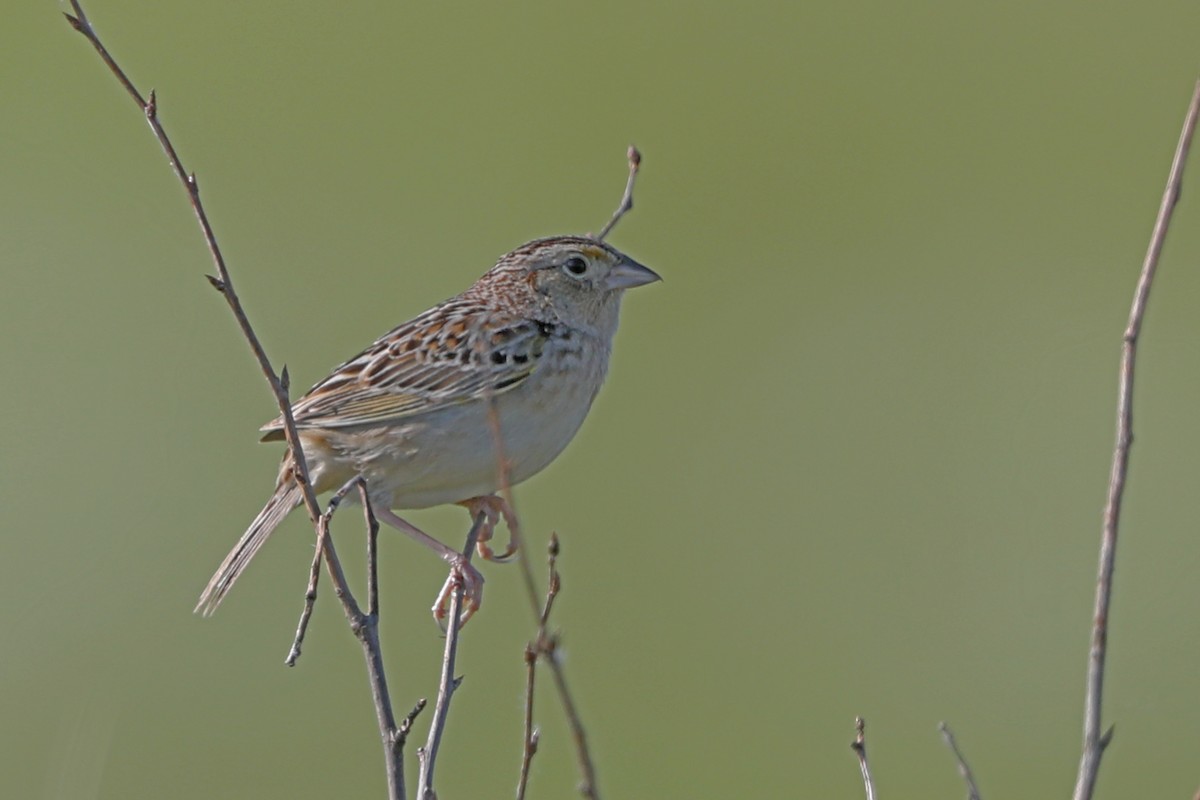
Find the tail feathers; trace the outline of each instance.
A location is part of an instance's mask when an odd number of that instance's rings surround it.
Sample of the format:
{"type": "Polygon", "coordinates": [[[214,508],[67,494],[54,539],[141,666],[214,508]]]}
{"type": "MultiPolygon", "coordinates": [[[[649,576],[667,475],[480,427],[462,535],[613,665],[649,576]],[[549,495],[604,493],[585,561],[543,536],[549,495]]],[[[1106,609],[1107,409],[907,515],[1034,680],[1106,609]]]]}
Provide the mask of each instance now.
{"type": "Polygon", "coordinates": [[[302,496],[300,489],[294,481],[282,477],[274,493],[243,535],[226,557],[205,588],[194,611],[207,617],[213,614],[235,582],[261,547],[290,511],[300,504],[302,496]]]}

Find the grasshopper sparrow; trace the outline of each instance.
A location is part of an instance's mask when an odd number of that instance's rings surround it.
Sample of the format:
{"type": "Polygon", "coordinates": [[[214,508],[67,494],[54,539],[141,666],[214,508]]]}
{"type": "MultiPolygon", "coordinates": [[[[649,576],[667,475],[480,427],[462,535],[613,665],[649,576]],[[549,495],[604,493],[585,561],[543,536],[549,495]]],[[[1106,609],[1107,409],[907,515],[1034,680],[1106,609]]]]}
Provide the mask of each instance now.
{"type": "MultiPolygon", "coordinates": [[[[498,519],[511,513],[497,494],[504,480],[515,485],[543,469],[566,447],[581,425],[605,377],[624,290],[660,280],[658,275],[594,237],[561,236],[532,241],[504,256],[469,289],[388,332],[360,354],[341,365],[294,404],[293,410],[312,483],[317,493],[336,489],[361,475],[378,517],[436,551],[454,570],[433,608],[439,622],[444,618],[454,578],[461,579],[467,599],[464,620],[480,606],[483,578],[461,555],[399,517],[392,509],[417,509],[455,502],[487,517],[478,545],[481,556],[498,561],[512,554],[513,547],[498,555],[486,544],[498,519]],[[503,454],[506,470],[502,476],[498,452],[503,454]]],[[[303,498],[285,457],[273,495],[219,567],[200,597],[196,611],[210,615],[278,524],[303,498]]],[[[263,425],[263,441],[284,439],[281,417],[263,425]]]]}

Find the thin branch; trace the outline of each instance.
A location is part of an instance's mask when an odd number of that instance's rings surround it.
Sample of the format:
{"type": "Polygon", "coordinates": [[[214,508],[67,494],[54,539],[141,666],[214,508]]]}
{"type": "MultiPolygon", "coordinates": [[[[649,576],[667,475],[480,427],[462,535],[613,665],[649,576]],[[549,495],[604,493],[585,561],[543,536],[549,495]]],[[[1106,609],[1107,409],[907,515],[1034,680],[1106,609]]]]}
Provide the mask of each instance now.
{"type": "MultiPolygon", "coordinates": [[[[557,534],[552,533],[548,549],[548,576],[547,593],[539,618],[539,623],[535,640],[526,646],[525,659],[527,671],[524,728],[524,741],[517,793],[517,800],[524,800],[533,758],[537,750],[539,734],[533,723],[536,665],[539,657],[551,653],[555,646],[547,635],[548,620],[555,600],[561,588],[561,580],[555,564],[560,548],[557,534]]],[[[594,771],[589,782],[594,786],[594,771]]]]}
{"type": "MultiPolygon", "coordinates": [[[[357,488],[360,492],[368,528],[368,573],[370,577],[374,556],[374,542],[377,536],[378,528],[365,488],[365,481],[360,477],[355,476],[335,493],[328,502],[326,511],[322,515],[319,522],[318,540],[310,567],[304,605],[293,642],[285,661],[286,666],[294,666],[301,654],[302,645],[315,604],[320,572],[326,542],[329,537],[329,527],[334,513],[351,490],[357,488]]],[[[347,597],[352,606],[351,612],[356,620],[362,616],[352,595],[347,597]]],[[[335,569],[341,572],[340,562],[335,569]]],[[[374,614],[374,609],[368,612],[374,614]]]]}
{"type": "Polygon", "coordinates": [[[558,637],[549,637],[544,658],[550,667],[552,676],[571,731],[582,776],[578,789],[581,795],[589,800],[599,800],[600,796],[597,784],[594,764],[592,760],[582,719],[568,686],[564,667],[558,656],[558,637]]]}
{"type": "Polygon", "coordinates": [[[1132,428],[1133,416],[1132,405],[1137,342],[1144,318],[1150,291],[1173,212],[1180,195],[1184,167],[1200,111],[1200,81],[1198,81],[1189,104],[1147,251],[1136,286],[1128,323],[1123,336],[1119,380],[1116,439],[1104,512],[1085,697],[1083,746],[1073,800],[1090,800],[1093,794],[1102,755],[1112,736],[1113,729],[1102,732],[1102,701],[1109,617],[1120,515],[1133,437],[1132,428]]]}
{"type": "MultiPolygon", "coordinates": [[[[455,678],[454,674],[459,634],[463,623],[461,617],[464,589],[461,576],[454,572],[451,578],[454,582],[451,597],[442,669],[437,699],[426,745],[418,751],[420,767],[416,797],[420,800],[436,800],[436,794],[433,789],[434,772],[451,700],[461,682],[461,678],[455,678]]],[[[462,552],[465,562],[469,565],[487,514],[479,512],[469,532],[462,552]]]]}
{"type": "Polygon", "coordinates": [[[320,543],[320,550],[349,623],[362,644],[385,751],[389,798],[400,800],[404,797],[403,768],[398,745],[403,741],[396,726],[386,686],[375,618],[362,615],[345,580],[331,537],[322,534],[320,522],[322,515],[310,479],[289,400],[287,369],[277,375],[250,323],[234,287],[232,279],[201,200],[196,175],[186,171],[176,150],[159,119],[157,100],[154,91],[145,99],[103,44],[78,0],[70,0],[74,14],[63,14],[72,27],[87,39],[144,114],[173,171],[184,187],[217,272],[217,276],[207,276],[210,283],[225,299],[264,376],[271,388],[282,416],[294,477],[303,494],[304,504],[320,543]]]}
{"type": "Polygon", "coordinates": [[[526,682],[522,756],[516,796],[517,800],[524,800],[533,758],[537,751],[540,734],[533,721],[534,709],[536,665],[538,658],[538,652],[534,643],[529,643],[526,648],[524,655],[526,667],[526,682]]]}
{"type": "Polygon", "coordinates": [[[981,796],[969,765],[959,747],[952,731],[945,722],[940,722],[938,727],[947,746],[952,752],[956,760],[957,768],[960,775],[965,782],[968,794],[968,800],[981,800],[981,796]]]}
{"type": "Polygon", "coordinates": [[[272,390],[285,422],[285,435],[296,467],[297,481],[303,490],[310,519],[315,526],[320,514],[315,495],[309,484],[307,468],[297,437],[289,399],[283,381],[276,373],[250,324],[235,290],[227,266],[200,198],[196,174],[187,172],[159,119],[156,95],[152,90],[148,100],[144,98],[103,44],[78,0],[70,0],[74,15],[64,14],[69,23],[89,41],[144,114],[173,171],[184,187],[218,273],[217,277],[207,276],[210,282],[225,298],[264,375],[272,390]]]}
{"type": "Polygon", "coordinates": [[[367,530],[367,575],[368,615],[373,618],[377,618],[379,611],[378,584],[378,540],[379,524],[370,501],[366,481],[360,477],[358,483],[360,499],[364,512],[364,519],[367,530]]]}
{"type": "Polygon", "coordinates": [[[398,728],[396,736],[396,744],[398,749],[402,749],[411,730],[417,716],[423,711],[427,704],[426,700],[422,698],[417,701],[412,710],[405,717],[398,728]]]}
{"type": "Polygon", "coordinates": [[[555,601],[561,590],[561,577],[555,564],[560,551],[557,534],[552,534],[548,550],[549,577],[546,597],[538,620],[539,626],[535,643],[537,652],[549,667],[572,735],[581,774],[581,781],[578,788],[582,796],[591,800],[600,800],[594,764],[587,741],[586,731],[566,678],[565,669],[559,655],[559,636],[547,633],[548,622],[555,601]]]}
{"type": "Polygon", "coordinates": [[[298,483],[303,491],[306,509],[315,528],[321,514],[308,474],[306,462],[298,437],[287,391],[287,373],[285,367],[282,376],[276,374],[245,313],[199,195],[198,182],[194,173],[187,173],[158,116],[157,101],[154,91],[146,101],[100,40],[78,0],[69,0],[76,15],[64,14],[69,23],[89,41],[123,86],[142,110],[173,171],[184,187],[218,273],[217,277],[207,276],[210,283],[226,300],[263,373],[271,388],[284,419],[285,434],[298,483]]]}
{"type": "Polygon", "coordinates": [[[866,794],[866,800],[875,800],[875,790],[867,758],[865,735],[865,720],[861,717],[856,717],[855,724],[856,735],[850,746],[857,756],[866,794]]]}
{"type": "MultiPolygon", "coordinates": [[[[562,584],[554,563],[559,551],[557,535],[552,535],[550,547],[550,583],[545,604],[539,602],[527,549],[520,545],[519,523],[514,509],[514,518],[511,522],[518,525],[518,530],[513,532],[513,538],[518,544],[517,551],[524,581],[533,613],[538,623],[538,632],[535,640],[536,652],[550,667],[558,695],[571,731],[581,775],[580,794],[590,800],[599,800],[595,768],[587,742],[586,730],[568,685],[563,665],[557,655],[558,638],[546,635],[546,626],[553,602],[562,584]]],[[[493,405],[489,410],[489,418],[492,429],[500,472],[500,482],[508,507],[513,508],[497,413],[493,405]]],[[[527,722],[523,762],[533,756],[528,751],[532,733],[532,675],[527,673],[527,722]]]]}
{"type": "MultiPolygon", "coordinates": [[[[538,625],[535,640],[525,650],[527,677],[522,763],[518,786],[518,798],[524,798],[533,756],[537,748],[538,734],[533,724],[533,710],[536,661],[540,656],[550,667],[558,694],[571,730],[581,774],[580,792],[584,797],[598,800],[599,796],[594,765],[587,742],[586,732],[566,679],[565,670],[557,654],[558,639],[547,634],[548,618],[561,584],[555,564],[559,548],[557,534],[551,536],[549,563],[549,584],[544,604],[539,601],[533,570],[527,549],[523,547],[519,521],[512,495],[499,420],[494,404],[490,404],[488,416],[496,454],[500,492],[513,513],[513,519],[508,521],[517,529],[510,531],[517,553],[528,602],[538,625]]],[[[623,195],[613,216],[594,238],[601,241],[610,233],[623,216],[633,208],[633,192],[642,157],[637,148],[631,145],[627,152],[629,171],[623,195]]]]}
{"type": "Polygon", "coordinates": [[[595,238],[602,241],[606,238],[623,216],[633,208],[633,191],[636,178],[640,167],[641,159],[640,151],[631,144],[627,152],[629,171],[626,186],[621,201],[610,219],[595,238]]]}

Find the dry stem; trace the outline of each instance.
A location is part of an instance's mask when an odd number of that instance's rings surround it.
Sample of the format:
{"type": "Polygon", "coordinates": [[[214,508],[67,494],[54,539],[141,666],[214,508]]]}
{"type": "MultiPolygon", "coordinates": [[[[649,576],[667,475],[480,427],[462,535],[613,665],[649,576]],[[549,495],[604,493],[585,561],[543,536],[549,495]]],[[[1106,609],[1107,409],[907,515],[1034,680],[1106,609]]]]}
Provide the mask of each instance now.
{"type": "MultiPolygon", "coordinates": [[[[536,663],[539,657],[548,664],[572,735],[581,774],[580,793],[590,800],[599,800],[595,768],[587,742],[586,731],[566,679],[565,670],[557,654],[558,638],[547,634],[548,619],[561,585],[556,563],[559,547],[556,533],[551,536],[549,563],[549,581],[545,602],[539,603],[532,567],[526,549],[520,546],[521,537],[519,530],[513,533],[530,608],[538,624],[535,640],[526,647],[524,655],[527,672],[523,749],[517,794],[518,800],[525,797],[532,760],[537,749],[538,733],[533,724],[533,715],[536,663]]],[[[633,192],[642,157],[637,148],[631,144],[627,151],[628,173],[626,185],[621,199],[611,218],[594,238],[601,241],[609,235],[616,225],[633,207],[633,192]]],[[[514,508],[497,417],[493,408],[490,415],[499,466],[501,490],[510,508],[514,508]]]]}
{"type": "Polygon", "coordinates": [[[623,216],[633,208],[633,194],[634,184],[640,167],[641,159],[640,151],[631,144],[627,152],[629,171],[626,186],[622,198],[612,216],[595,238],[602,241],[606,238],[623,216]]]}
{"type": "Polygon", "coordinates": [[[875,790],[867,758],[865,735],[865,720],[861,717],[856,717],[855,724],[856,735],[850,746],[857,756],[864,785],[867,800],[875,800],[875,790]]]}
{"type": "MultiPolygon", "coordinates": [[[[327,535],[328,517],[323,518],[308,473],[289,399],[287,370],[277,375],[250,323],[234,287],[232,279],[201,200],[196,175],[186,171],[158,116],[157,100],[154,91],[145,99],[103,44],[78,0],[70,0],[74,14],[64,14],[71,26],[87,39],[144,114],[174,173],[183,185],[217,271],[217,276],[207,276],[211,284],[224,297],[272,390],[284,422],[284,431],[296,481],[303,493],[304,504],[318,537],[319,547],[350,625],[362,644],[385,753],[389,797],[398,800],[404,797],[403,767],[401,750],[407,730],[397,728],[388,695],[374,614],[368,617],[361,613],[347,584],[331,538],[327,535]]],[[[315,593],[315,581],[310,580],[310,587],[315,593]]]]}
{"type": "MultiPolygon", "coordinates": [[[[462,681],[454,676],[455,665],[459,635],[462,625],[461,613],[464,591],[462,580],[456,571],[452,575],[454,582],[448,617],[449,621],[444,650],[443,662],[437,699],[426,745],[418,751],[420,769],[416,796],[421,800],[437,800],[433,789],[434,771],[452,696],[462,681]]],[[[468,567],[487,514],[479,512],[469,532],[462,553],[468,567]]]]}
{"type": "MultiPolygon", "coordinates": [[[[547,635],[548,620],[555,600],[561,588],[561,581],[556,565],[560,547],[557,534],[552,534],[548,548],[548,575],[547,592],[541,611],[535,640],[528,644],[525,651],[525,659],[527,670],[524,727],[524,743],[517,792],[517,800],[524,800],[532,761],[537,749],[539,735],[533,721],[536,667],[539,657],[551,658],[558,642],[547,635]]],[[[594,788],[594,773],[590,778],[594,788]]]]}
{"type": "Polygon", "coordinates": [[[947,746],[952,752],[956,760],[956,764],[960,775],[963,779],[968,792],[968,800],[981,800],[981,796],[969,765],[959,747],[952,731],[945,722],[941,722],[938,727],[947,746]]]}
{"type": "MultiPolygon", "coordinates": [[[[187,172],[159,119],[155,92],[145,99],[103,44],[78,0],[70,0],[74,14],[63,14],[74,29],[88,40],[145,116],[172,169],[184,187],[218,274],[207,278],[224,297],[274,395],[283,420],[283,426],[296,481],[302,491],[305,507],[316,532],[318,545],[309,572],[305,604],[286,663],[293,666],[299,656],[316,597],[321,561],[325,562],[351,628],[363,647],[387,763],[389,798],[404,798],[402,749],[414,719],[426,703],[422,699],[398,726],[390,704],[378,638],[377,526],[364,483],[358,479],[341,488],[323,514],[310,481],[289,398],[287,369],[277,375],[246,315],[201,200],[196,174],[187,172]],[[363,614],[348,586],[328,528],[339,502],[356,485],[362,498],[368,529],[368,614],[363,614]]],[[[532,608],[539,621],[534,660],[539,654],[550,666],[572,732],[583,777],[581,791],[585,797],[598,798],[594,770],[583,727],[556,654],[557,639],[546,634],[547,619],[558,588],[557,573],[551,563],[551,587],[544,606],[539,607],[528,556],[521,550],[522,569],[532,608]]],[[[418,787],[422,800],[432,796],[433,770],[451,697],[459,682],[452,677],[458,637],[463,588],[457,585],[453,594],[450,618],[454,621],[447,636],[439,696],[427,746],[421,750],[422,769],[418,787]]],[[[629,173],[623,196],[614,214],[596,237],[602,241],[633,206],[633,190],[642,156],[633,145],[628,150],[629,173]]],[[[536,747],[536,733],[532,728],[533,668],[531,664],[527,698],[526,755],[522,770],[522,788],[527,780],[528,764],[536,747]]],[[[482,522],[482,516],[473,524],[464,555],[469,562],[482,522]]],[[[498,449],[505,499],[513,507],[502,450],[498,449]]],[[[519,523],[515,522],[514,541],[520,543],[519,523]]]]}
{"type": "Polygon", "coordinates": [[[1109,615],[1121,508],[1133,438],[1132,427],[1132,405],[1137,343],[1146,310],[1149,294],[1173,211],[1180,194],[1183,170],[1200,111],[1200,82],[1197,82],[1185,118],[1148,248],[1136,286],[1128,323],[1123,337],[1119,381],[1116,440],[1104,513],[1085,698],[1083,746],[1073,800],[1091,800],[1102,755],[1113,734],[1112,726],[1102,733],[1102,702],[1109,615]]]}

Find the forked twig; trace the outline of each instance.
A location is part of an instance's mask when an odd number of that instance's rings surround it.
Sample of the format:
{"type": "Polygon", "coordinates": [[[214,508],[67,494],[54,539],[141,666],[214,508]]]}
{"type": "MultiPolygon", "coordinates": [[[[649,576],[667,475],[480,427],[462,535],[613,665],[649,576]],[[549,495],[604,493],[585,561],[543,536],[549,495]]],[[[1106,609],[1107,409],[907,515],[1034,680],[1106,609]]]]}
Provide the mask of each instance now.
{"type": "Polygon", "coordinates": [[[952,731],[945,722],[941,722],[938,727],[945,743],[955,757],[958,771],[966,786],[968,794],[968,800],[981,800],[981,796],[969,765],[959,747],[952,731]]]}
{"type": "MultiPolygon", "coordinates": [[[[553,601],[549,593],[545,605],[539,601],[529,555],[522,542],[518,516],[515,512],[497,413],[493,404],[488,411],[496,452],[501,492],[513,513],[511,524],[517,525],[517,530],[511,532],[516,543],[518,559],[532,612],[538,624],[534,658],[542,658],[549,665],[565,716],[571,731],[581,775],[579,791],[588,800],[599,800],[595,768],[587,742],[586,730],[566,680],[565,669],[557,655],[557,638],[545,636],[545,627],[553,601]]],[[[527,646],[526,650],[527,680],[526,712],[527,720],[522,759],[522,771],[526,772],[532,759],[531,747],[536,750],[536,735],[532,729],[533,675],[527,646]]],[[[551,573],[553,595],[558,596],[557,573],[552,562],[551,573]]],[[[552,558],[558,553],[557,535],[552,535],[552,558]]],[[[526,775],[518,782],[523,786],[527,781],[526,775]]]]}
{"type": "Polygon", "coordinates": [[[857,756],[864,785],[867,800],[875,800],[875,790],[867,758],[865,735],[865,720],[861,717],[856,717],[855,724],[856,735],[850,746],[857,756]]]}
{"type": "MultiPolygon", "coordinates": [[[[457,573],[452,573],[452,578],[455,582],[451,594],[443,662],[437,698],[426,745],[418,750],[420,767],[416,797],[420,800],[436,800],[436,795],[433,789],[434,771],[452,696],[461,683],[461,678],[454,677],[459,635],[463,622],[461,616],[464,588],[461,578],[457,573]]],[[[467,566],[469,566],[487,515],[481,511],[476,517],[468,535],[462,553],[467,566]]]]}
{"type": "MultiPolygon", "coordinates": [[[[559,541],[556,533],[552,533],[548,547],[548,577],[546,597],[541,611],[535,640],[528,644],[525,651],[526,673],[526,685],[523,748],[516,800],[524,800],[533,758],[537,750],[539,735],[533,720],[535,688],[536,664],[540,657],[552,658],[558,642],[547,635],[548,620],[555,600],[561,588],[561,579],[555,564],[559,553],[559,541]]],[[[594,786],[594,773],[590,780],[594,786]]]]}
{"type": "Polygon", "coordinates": [[[623,216],[633,208],[633,191],[636,178],[640,167],[641,159],[640,151],[631,144],[627,152],[629,171],[626,186],[620,203],[610,219],[595,237],[598,240],[603,241],[613,229],[623,216]]]}
{"type": "Polygon", "coordinates": [[[1102,731],[1102,701],[1107,643],[1109,610],[1111,599],[1120,514],[1132,442],[1132,404],[1137,342],[1145,314],[1150,291],[1173,212],[1180,195],[1183,172],[1200,111],[1200,82],[1198,80],[1188,107],[1147,251],[1136,286],[1127,326],[1123,335],[1118,394],[1116,438],[1104,511],[1085,698],[1083,746],[1073,800],[1090,800],[1093,794],[1101,758],[1113,734],[1113,728],[1102,731]]]}
{"type": "MultiPolygon", "coordinates": [[[[389,797],[398,800],[404,797],[403,766],[400,750],[407,732],[397,728],[391,706],[384,674],[375,617],[362,615],[348,586],[331,537],[321,533],[321,512],[312,486],[289,400],[287,370],[276,374],[243,308],[200,197],[198,182],[194,173],[188,173],[159,119],[156,95],[152,91],[147,99],[140,93],[102,42],[78,0],[69,0],[74,14],[63,14],[73,28],[87,39],[145,116],[173,171],[183,185],[217,272],[217,276],[207,276],[210,283],[224,297],[274,395],[281,414],[295,481],[302,491],[305,507],[320,542],[319,552],[325,561],[348,621],[363,646],[385,754],[389,797]]],[[[315,593],[315,581],[310,581],[310,586],[315,593]]]]}
{"type": "MultiPolygon", "coordinates": [[[[508,475],[508,465],[504,452],[503,441],[495,408],[490,406],[489,417],[496,452],[501,493],[514,513],[512,522],[519,528],[513,534],[528,601],[538,626],[534,641],[527,645],[524,654],[527,674],[523,747],[517,794],[518,800],[524,799],[533,757],[538,747],[538,732],[534,725],[533,715],[536,664],[539,658],[548,663],[572,735],[581,774],[580,793],[591,800],[598,800],[599,796],[594,765],[588,745],[586,731],[566,679],[565,670],[557,654],[558,638],[547,634],[548,619],[562,583],[556,565],[559,546],[557,535],[552,534],[549,550],[549,567],[548,586],[545,601],[540,603],[528,551],[523,547],[508,475]]],[[[633,192],[642,157],[637,148],[631,145],[627,152],[629,170],[625,189],[616,210],[595,238],[602,241],[633,206],[633,192]]]]}
{"type": "MultiPolygon", "coordinates": [[[[372,509],[364,480],[359,475],[348,482],[331,497],[318,523],[318,540],[310,567],[304,605],[293,642],[285,662],[286,666],[294,666],[301,654],[302,645],[315,605],[321,565],[326,541],[330,538],[329,527],[333,516],[343,500],[351,490],[358,489],[364,508],[364,515],[368,533],[367,555],[369,598],[368,614],[373,615],[377,613],[377,591],[374,586],[377,570],[376,546],[378,530],[378,524],[372,509]]],[[[353,597],[349,595],[348,600],[353,606],[353,612],[356,618],[362,616],[353,597]]]]}

